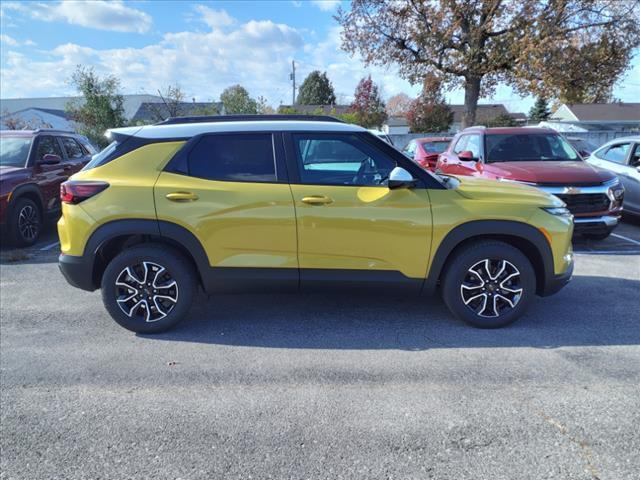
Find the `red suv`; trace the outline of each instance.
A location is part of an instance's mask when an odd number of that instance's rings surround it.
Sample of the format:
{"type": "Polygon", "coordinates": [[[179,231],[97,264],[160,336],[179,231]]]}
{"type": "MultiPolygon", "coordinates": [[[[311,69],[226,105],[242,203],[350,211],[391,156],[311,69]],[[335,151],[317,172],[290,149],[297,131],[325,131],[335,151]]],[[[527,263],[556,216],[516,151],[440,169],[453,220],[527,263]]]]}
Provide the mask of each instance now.
{"type": "Polygon", "coordinates": [[[45,219],[60,216],[60,184],[82,168],[96,151],[85,137],[69,132],[46,129],[32,131],[0,131],[0,226],[15,246],[30,246],[38,240],[45,219]]]}
{"type": "Polygon", "coordinates": [[[555,195],[565,202],[568,208],[574,216],[575,232],[589,238],[605,239],[617,225],[622,211],[624,188],[615,174],[596,168],[585,162],[567,140],[554,130],[539,128],[498,128],[470,127],[457,134],[445,152],[439,156],[436,168],[442,174],[475,176],[506,181],[514,181],[535,186],[555,195]]]}

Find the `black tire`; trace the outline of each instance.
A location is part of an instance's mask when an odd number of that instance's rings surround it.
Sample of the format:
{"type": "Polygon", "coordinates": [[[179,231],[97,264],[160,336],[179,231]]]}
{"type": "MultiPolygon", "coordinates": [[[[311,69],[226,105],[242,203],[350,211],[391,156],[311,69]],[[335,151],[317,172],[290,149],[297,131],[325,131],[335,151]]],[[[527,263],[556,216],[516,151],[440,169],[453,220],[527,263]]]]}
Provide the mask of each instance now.
{"type": "Polygon", "coordinates": [[[43,227],[43,220],[42,211],[39,205],[29,198],[18,198],[11,207],[7,227],[9,240],[14,246],[23,247],[31,246],[37,242],[43,227]]]}
{"type": "Polygon", "coordinates": [[[111,316],[119,325],[131,331],[139,333],[158,333],[170,329],[180,322],[187,314],[197,290],[196,273],[191,263],[177,250],[161,244],[141,244],[122,251],[106,266],[101,283],[103,303],[111,316]],[[175,280],[175,288],[167,286],[175,280]],[[124,310],[129,310],[129,315],[124,310]]]}
{"type": "Polygon", "coordinates": [[[497,328],[505,326],[517,320],[527,309],[535,293],[536,287],[536,276],[530,261],[520,250],[508,244],[498,241],[482,241],[465,247],[453,253],[455,255],[445,269],[442,285],[442,290],[444,302],[455,316],[467,323],[480,328],[497,328]],[[484,274],[487,270],[485,261],[489,259],[489,275],[484,274]],[[506,270],[498,274],[503,264],[506,270]]]}

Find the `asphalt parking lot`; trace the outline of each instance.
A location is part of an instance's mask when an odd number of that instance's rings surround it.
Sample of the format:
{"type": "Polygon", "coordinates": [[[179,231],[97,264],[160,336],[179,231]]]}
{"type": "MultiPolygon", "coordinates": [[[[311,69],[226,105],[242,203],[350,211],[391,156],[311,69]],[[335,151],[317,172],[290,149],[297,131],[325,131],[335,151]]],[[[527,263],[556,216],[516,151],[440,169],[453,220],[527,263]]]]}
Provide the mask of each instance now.
{"type": "Polygon", "coordinates": [[[34,247],[23,251],[3,247],[0,258],[0,449],[0,479],[107,478],[253,478],[616,479],[638,479],[640,460],[640,222],[625,222],[604,242],[577,241],[575,279],[556,296],[536,300],[525,317],[509,328],[492,331],[475,330],[453,320],[440,300],[313,295],[252,295],[201,297],[187,320],[172,332],[154,336],[135,335],[117,326],[103,310],[99,292],[89,293],[70,288],[56,270],[57,242],[53,229],[34,247]]]}

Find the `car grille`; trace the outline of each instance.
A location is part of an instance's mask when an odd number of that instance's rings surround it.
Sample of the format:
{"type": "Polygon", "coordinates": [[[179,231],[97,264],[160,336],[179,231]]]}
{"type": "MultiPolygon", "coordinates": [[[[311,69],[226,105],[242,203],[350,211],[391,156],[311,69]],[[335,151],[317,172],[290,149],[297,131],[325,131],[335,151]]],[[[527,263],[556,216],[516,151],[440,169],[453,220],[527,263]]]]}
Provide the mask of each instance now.
{"type": "Polygon", "coordinates": [[[556,194],[556,196],[566,203],[567,207],[571,212],[573,214],[579,214],[600,212],[609,210],[610,200],[605,193],[593,194],[556,194]]]}

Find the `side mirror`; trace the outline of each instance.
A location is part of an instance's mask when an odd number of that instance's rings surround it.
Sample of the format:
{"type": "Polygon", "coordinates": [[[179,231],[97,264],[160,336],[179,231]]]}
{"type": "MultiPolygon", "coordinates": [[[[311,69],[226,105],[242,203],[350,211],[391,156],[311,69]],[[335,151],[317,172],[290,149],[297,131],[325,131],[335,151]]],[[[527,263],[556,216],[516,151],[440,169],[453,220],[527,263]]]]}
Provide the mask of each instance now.
{"type": "Polygon", "coordinates": [[[408,171],[400,167],[396,167],[389,173],[388,186],[389,189],[411,188],[415,185],[416,181],[413,177],[408,171]]]}
{"type": "Polygon", "coordinates": [[[42,158],[39,163],[41,164],[48,165],[52,165],[59,164],[62,160],[60,156],[55,154],[45,154],[42,158]]]}
{"type": "Polygon", "coordinates": [[[462,161],[476,161],[478,160],[471,151],[463,151],[458,154],[458,158],[462,161]]]}

